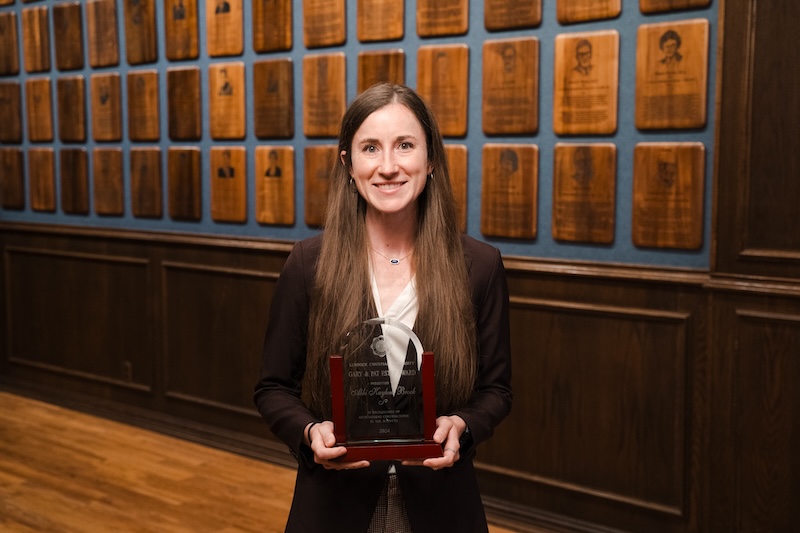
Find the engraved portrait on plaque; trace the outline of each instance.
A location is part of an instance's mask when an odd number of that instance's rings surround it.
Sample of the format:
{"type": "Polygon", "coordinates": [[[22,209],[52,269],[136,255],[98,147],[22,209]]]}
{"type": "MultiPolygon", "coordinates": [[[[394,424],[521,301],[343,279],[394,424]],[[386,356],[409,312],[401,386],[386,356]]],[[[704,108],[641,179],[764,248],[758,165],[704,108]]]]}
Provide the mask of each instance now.
{"type": "Polygon", "coordinates": [[[538,87],[539,67],[538,63],[539,43],[537,38],[527,38],[492,41],[485,41],[483,48],[483,96],[482,115],[483,131],[488,134],[534,134],[538,128],[538,87]]]}

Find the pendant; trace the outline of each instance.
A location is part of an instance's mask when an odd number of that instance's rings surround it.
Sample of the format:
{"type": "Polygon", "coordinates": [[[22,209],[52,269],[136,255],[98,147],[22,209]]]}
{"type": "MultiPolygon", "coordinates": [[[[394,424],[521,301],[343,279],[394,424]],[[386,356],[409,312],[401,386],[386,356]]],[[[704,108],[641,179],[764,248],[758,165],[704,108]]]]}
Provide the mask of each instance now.
{"type": "Polygon", "coordinates": [[[400,260],[398,259],[390,259],[390,263],[393,265],[395,265],[399,264],[400,260]]]}

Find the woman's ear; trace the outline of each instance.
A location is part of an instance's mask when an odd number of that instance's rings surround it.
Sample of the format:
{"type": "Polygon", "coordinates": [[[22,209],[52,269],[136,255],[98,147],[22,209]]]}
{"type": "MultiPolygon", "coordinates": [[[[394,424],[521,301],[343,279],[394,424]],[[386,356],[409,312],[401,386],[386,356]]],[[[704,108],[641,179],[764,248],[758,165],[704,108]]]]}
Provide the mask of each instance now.
{"type": "Polygon", "coordinates": [[[340,160],[342,165],[346,167],[348,166],[347,163],[346,159],[347,157],[347,152],[346,150],[342,150],[340,153],[340,160]]]}

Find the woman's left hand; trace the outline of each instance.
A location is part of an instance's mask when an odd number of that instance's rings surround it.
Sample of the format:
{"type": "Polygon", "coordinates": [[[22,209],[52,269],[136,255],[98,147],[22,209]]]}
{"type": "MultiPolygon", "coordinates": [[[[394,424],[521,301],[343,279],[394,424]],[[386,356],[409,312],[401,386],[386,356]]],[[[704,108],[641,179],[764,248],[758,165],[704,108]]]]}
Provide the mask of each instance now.
{"type": "Polygon", "coordinates": [[[403,465],[412,466],[423,466],[431,468],[434,470],[451,467],[460,459],[460,438],[467,426],[466,422],[460,417],[456,415],[438,417],[436,421],[437,428],[433,436],[433,440],[443,446],[443,457],[431,458],[421,461],[410,460],[401,462],[403,465]]]}

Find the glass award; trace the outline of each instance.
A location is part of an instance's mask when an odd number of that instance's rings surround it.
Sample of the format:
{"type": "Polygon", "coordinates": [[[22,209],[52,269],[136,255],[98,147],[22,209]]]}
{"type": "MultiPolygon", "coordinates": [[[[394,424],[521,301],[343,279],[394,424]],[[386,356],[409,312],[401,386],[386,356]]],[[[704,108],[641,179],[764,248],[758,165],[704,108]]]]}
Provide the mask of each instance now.
{"type": "Polygon", "coordinates": [[[422,459],[442,456],[442,447],[432,439],[436,426],[436,407],[433,353],[424,351],[421,342],[414,332],[401,322],[388,318],[374,318],[361,323],[346,334],[339,353],[330,356],[332,416],[337,444],[348,449],[340,461],[422,459]]]}

